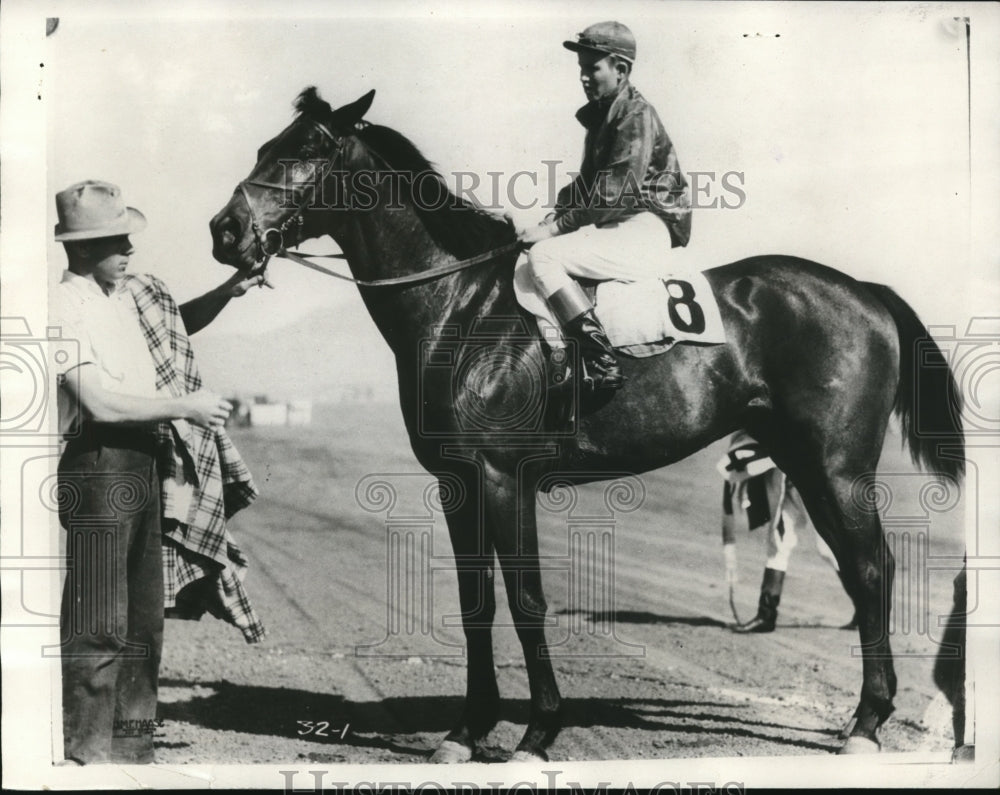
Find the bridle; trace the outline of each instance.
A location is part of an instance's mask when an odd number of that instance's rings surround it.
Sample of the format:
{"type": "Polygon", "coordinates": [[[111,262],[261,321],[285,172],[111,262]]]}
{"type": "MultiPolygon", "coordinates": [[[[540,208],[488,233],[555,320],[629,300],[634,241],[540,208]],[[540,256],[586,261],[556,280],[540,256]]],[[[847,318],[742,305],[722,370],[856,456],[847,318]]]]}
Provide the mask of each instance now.
{"type": "Polygon", "coordinates": [[[312,189],[308,191],[293,213],[280,226],[263,229],[258,222],[252,200],[245,186],[250,185],[268,190],[287,192],[287,186],[250,179],[242,180],[237,187],[246,204],[257,251],[255,259],[259,270],[264,271],[271,256],[282,257],[289,253],[285,243],[285,233],[294,226],[296,230],[295,246],[300,244],[305,210],[313,198],[316,184],[323,184],[333,170],[337,160],[342,155],[346,142],[346,137],[336,137],[330,129],[315,119],[309,119],[312,123],[323,135],[334,143],[334,148],[317,180],[313,180],[312,189]]]}
{"type": "Polygon", "coordinates": [[[335,147],[318,179],[313,180],[312,189],[305,195],[292,214],[277,227],[261,228],[246,186],[250,185],[268,190],[287,191],[287,186],[250,179],[242,180],[237,187],[247,207],[256,248],[256,269],[263,277],[261,286],[268,284],[266,278],[266,267],[272,256],[291,260],[307,268],[365,287],[383,287],[424,282],[486,262],[521,248],[522,244],[517,240],[466,259],[438,267],[401,276],[372,280],[362,280],[341,274],[309,261],[305,256],[347,259],[344,254],[305,255],[287,248],[284,235],[295,226],[296,235],[294,245],[300,244],[305,211],[311,202],[316,185],[322,185],[333,171],[337,161],[342,155],[346,145],[347,136],[338,137],[325,125],[314,119],[310,119],[311,123],[327,138],[333,142],[335,147]]]}

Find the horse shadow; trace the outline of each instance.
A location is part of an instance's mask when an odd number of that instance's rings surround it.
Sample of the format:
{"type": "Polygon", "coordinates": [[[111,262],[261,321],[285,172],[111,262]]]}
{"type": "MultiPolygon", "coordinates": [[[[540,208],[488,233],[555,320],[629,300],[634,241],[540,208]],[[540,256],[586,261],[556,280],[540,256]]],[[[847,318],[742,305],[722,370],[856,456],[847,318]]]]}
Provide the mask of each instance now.
{"type": "MultiPolygon", "coordinates": [[[[158,717],[168,723],[181,722],[212,730],[301,739],[310,746],[308,756],[316,761],[337,757],[338,745],[391,752],[418,762],[432,754],[439,737],[428,739],[426,735],[442,735],[450,730],[465,701],[461,696],[425,696],[391,697],[376,701],[356,701],[334,694],[287,688],[237,684],[228,681],[194,682],[178,679],[162,679],[161,687],[197,687],[199,694],[186,701],[159,703],[158,717]]],[[[641,699],[569,698],[564,701],[563,728],[637,729],[665,733],[696,734],[754,738],[814,751],[835,752],[838,747],[835,728],[828,731],[751,719],[746,713],[750,705],[703,701],[695,702],[665,699],[641,699]],[[829,742],[783,737],[775,732],[791,730],[829,736],[829,742]]],[[[527,699],[503,700],[500,720],[523,726],[528,722],[530,703],[527,699]]],[[[474,761],[491,762],[505,761],[509,751],[486,743],[474,761]]]]}

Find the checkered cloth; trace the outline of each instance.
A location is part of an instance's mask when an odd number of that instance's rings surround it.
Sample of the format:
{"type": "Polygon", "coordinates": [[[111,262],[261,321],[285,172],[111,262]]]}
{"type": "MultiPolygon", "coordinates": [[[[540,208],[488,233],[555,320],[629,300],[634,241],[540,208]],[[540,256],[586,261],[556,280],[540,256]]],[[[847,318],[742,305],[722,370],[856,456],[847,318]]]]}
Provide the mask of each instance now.
{"type": "MultiPolygon", "coordinates": [[[[210,430],[180,420],[158,423],[158,435],[161,443],[160,474],[163,486],[164,582],[166,614],[171,617],[197,619],[207,612],[240,628],[248,644],[261,640],[266,633],[247,596],[242,582],[249,564],[228,530],[226,520],[251,503],[258,494],[249,471],[224,429],[210,430]]],[[[177,397],[202,388],[202,383],[178,306],[162,282],[151,275],[131,275],[124,282],[134,299],[139,319],[156,368],[157,389],[177,397]]]]}

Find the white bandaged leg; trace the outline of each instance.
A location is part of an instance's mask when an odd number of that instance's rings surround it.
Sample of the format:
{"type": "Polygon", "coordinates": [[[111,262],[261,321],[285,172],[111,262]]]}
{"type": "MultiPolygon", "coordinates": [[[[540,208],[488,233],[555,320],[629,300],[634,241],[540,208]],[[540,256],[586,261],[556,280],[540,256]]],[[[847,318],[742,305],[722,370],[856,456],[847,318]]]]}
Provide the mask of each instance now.
{"type": "Polygon", "coordinates": [[[786,510],[786,493],[787,477],[776,468],[768,472],[767,493],[772,520],[768,530],[768,555],[766,567],[784,572],[787,568],[790,556],[798,541],[796,526],[797,519],[786,510]]]}
{"type": "MultiPolygon", "coordinates": [[[[800,494],[792,485],[786,482],[786,496],[783,508],[786,525],[790,524],[798,530],[804,530],[811,526],[811,521],[800,494]]],[[[835,555],[819,534],[813,529],[817,550],[819,554],[833,569],[839,573],[839,567],[835,555]]]]}
{"type": "Polygon", "coordinates": [[[817,532],[815,536],[817,550],[819,554],[835,571],[839,573],[839,565],[834,554],[830,548],[817,532]]]}

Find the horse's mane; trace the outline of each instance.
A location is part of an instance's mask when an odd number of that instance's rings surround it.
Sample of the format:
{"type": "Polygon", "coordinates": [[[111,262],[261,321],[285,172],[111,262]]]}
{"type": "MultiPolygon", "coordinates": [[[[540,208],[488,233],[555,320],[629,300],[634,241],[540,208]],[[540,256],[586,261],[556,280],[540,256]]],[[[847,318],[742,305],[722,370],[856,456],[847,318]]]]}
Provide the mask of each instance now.
{"type": "MultiPolygon", "coordinates": [[[[467,258],[512,241],[515,236],[513,228],[503,220],[462,197],[455,195],[448,187],[444,178],[409,139],[391,128],[367,123],[354,132],[359,140],[395,171],[410,175],[411,181],[403,181],[403,189],[419,191],[423,200],[414,203],[415,209],[435,243],[457,258],[467,258]]],[[[316,88],[310,86],[300,93],[294,106],[298,114],[325,123],[333,112],[330,105],[318,95],[316,88]]]]}

